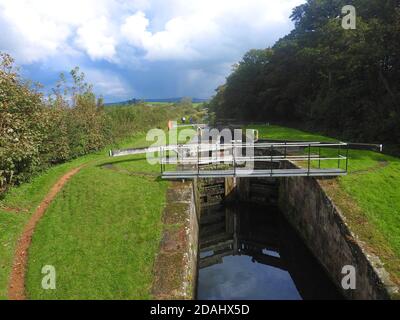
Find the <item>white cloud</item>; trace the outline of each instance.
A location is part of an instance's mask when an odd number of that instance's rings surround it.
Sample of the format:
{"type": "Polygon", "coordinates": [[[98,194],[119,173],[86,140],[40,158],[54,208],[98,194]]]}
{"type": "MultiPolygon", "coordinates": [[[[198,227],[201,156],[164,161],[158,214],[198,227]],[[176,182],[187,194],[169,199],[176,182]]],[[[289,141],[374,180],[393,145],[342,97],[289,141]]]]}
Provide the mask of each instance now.
{"type": "MultiPolygon", "coordinates": [[[[174,63],[186,64],[186,70],[177,84],[182,92],[187,84],[191,88],[200,88],[201,92],[211,92],[211,86],[225,77],[228,69],[224,66],[233,64],[250,48],[268,46],[292,29],[292,25],[288,18],[293,8],[306,0],[121,0],[0,0],[0,51],[10,52],[20,64],[30,64],[39,62],[46,66],[54,65],[61,61],[78,61],[92,60],[91,68],[103,60],[115,65],[115,75],[123,69],[141,71],[166,61],[172,68],[174,63]]],[[[99,87],[122,96],[129,86],[108,73],[103,76],[97,75],[97,80],[101,78],[99,87]],[[117,85],[113,86],[112,81],[105,82],[107,76],[116,81],[117,85]]]]}
{"type": "Polygon", "coordinates": [[[195,60],[209,58],[222,53],[232,52],[242,45],[243,40],[248,41],[254,38],[259,40],[262,35],[267,43],[269,33],[274,29],[282,27],[288,28],[288,18],[291,8],[304,1],[300,0],[272,1],[261,0],[245,1],[216,0],[186,1],[175,0],[167,2],[171,5],[168,9],[161,6],[164,24],[157,32],[150,32],[149,27],[152,23],[143,12],[138,12],[126,18],[121,28],[121,36],[127,40],[131,45],[138,47],[146,52],[146,58],[150,60],[163,60],[178,59],[195,60]]]}
{"type": "Polygon", "coordinates": [[[145,14],[141,11],[139,11],[134,14],[126,18],[124,23],[121,27],[122,36],[124,36],[131,45],[138,47],[144,47],[147,45],[146,43],[151,36],[151,33],[147,31],[149,24],[149,20],[145,16],[145,14]]]}
{"type": "Polygon", "coordinates": [[[149,29],[151,22],[143,12],[137,12],[126,18],[121,28],[121,36],[127,40],[130,44],[143,50],[147,53],[146,58],[150,60],[161,60],[180,59],[193,60],[209,58],[213,55],[235,51],[242,46],[243,41],[250,44],[259,43],[262,36],[267,43],[272,33],[282,28],[289,31],[288,17],[293,7],[305,1],[302,0],[285,0],[281,1],[253,0],[221,0],[217,1],[213,0],[191,1],[173,0],[168,2],[168,8],[159,1],[153,1],[153,20],[158,21],[159,30],[151,33],[149,29]],[[160,20],[164,21],[163,26],[160,20]]]}
{"type": "Polygon", "coordinates": [[[72,27],[78,22],[79,14],[72,14],[72,10],[77,3],[72,3],[68,5],[64,2],[42,0],[32,1],[24,0],[18,1],[0,0],[0,27],[2,31],[0,35],[0,49],[9,51],[15,55],[20,62],[27,63],[37,61],[64,51],[69,47],[67,40],[71,35],[73,30],[72,27]]]}
{"type": "Polygon", "coordinates": [[[200,55],[195,49],[191,47],[188,41],[193,34],[193,32],[188,36],[185,18],[179,17],[173,18],[166,23],[165,30],[154,33],[154,34],[148,31],[149,21],[145,16],[143,12],[137,12],[137,13],[127,18],[121,28],[122,36],[126,38],[129,44],[144,50],[147,52],[146,58],[151,60],[164,59],[191,59],[196,58],[200,55]]]}
{"type": "Polygon", "coordinates": [[[203,59],[214,54],[219,54],[237,50],[243,41],[250,44],[259,41],[263,36],[267,42],[270,34],[278,28],[288,29],[288,15],[294,6],[304,2],[304,0],[233,0],[169,0],[140,0],[132,1],[110,0],[0,0],[0,26],[3,31],[0,36],[2,50],[8,50],[14,53],[25,62],[32,62],[63,53],[69,48],[82,50],[94,60],[101,59],[113,60],[118,54],[117,47],[130,46],[144,50],[146,59],[155,60],[184,59],[189,60],[203,59]]]}
{"type": "Polygon", "coordinates": [[[77,33],[76,44],[81,48],[85,50],[90,57],[94,60],[98,59],[102,59],[112,60],[116,53],[116,39],[112,36],[112,32],[113,26],[109,22],[106,17],[103,16],[89,21],[77,29],[77,33]]]}

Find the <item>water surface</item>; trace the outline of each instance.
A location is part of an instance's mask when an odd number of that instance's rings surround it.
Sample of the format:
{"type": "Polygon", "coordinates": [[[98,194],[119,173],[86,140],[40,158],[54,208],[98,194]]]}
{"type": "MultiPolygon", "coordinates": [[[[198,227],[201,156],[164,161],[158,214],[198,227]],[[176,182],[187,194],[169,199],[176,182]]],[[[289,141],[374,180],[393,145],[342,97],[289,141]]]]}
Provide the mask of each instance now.
{"type": "Polygon", "coordinates": [[[287,222],[276,207],[268,207],[244,203],[240,203],[230,207],[222,206],[203,210],[200,223],[200,249],[197,299],[221,299],[225,300],[236,299],[287,300],[318,299],[342,299],[338,291],[322,268],[287,222]]]}

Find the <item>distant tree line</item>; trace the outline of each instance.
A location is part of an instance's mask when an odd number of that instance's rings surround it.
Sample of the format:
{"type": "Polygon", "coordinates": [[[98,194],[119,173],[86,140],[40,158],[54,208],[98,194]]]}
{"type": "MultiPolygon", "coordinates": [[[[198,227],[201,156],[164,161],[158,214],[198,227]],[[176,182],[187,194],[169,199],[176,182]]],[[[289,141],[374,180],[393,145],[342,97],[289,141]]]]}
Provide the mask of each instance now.
{"type": "Polygon", "coordinates": [[[291,18],[295,24],[295,29],[288,35],[281,39],[272,47],[259,50],[250,50],[233,69],[225,84],[219,87],[208,107],[215,114],[217,119],[232,118],[241,121],[256,121],[296,123],[321,130],[347,139],[383,142],[400,143],[400,0],[309,0],[304,4],[294,8],[291,18]],[[342,26],[342,7],[346,5],[353,5],[357,10],[356,30],[345,30],[342,26]]]}

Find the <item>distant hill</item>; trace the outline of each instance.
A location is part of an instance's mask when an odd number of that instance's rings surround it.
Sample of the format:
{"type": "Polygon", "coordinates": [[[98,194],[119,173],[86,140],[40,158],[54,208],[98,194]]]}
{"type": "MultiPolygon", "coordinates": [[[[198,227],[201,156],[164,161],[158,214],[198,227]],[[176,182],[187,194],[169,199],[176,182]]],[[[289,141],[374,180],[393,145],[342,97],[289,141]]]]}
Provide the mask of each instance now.
{"type": "MultiPolygon", "coordinates": [[[[147,102],[150,103],[175,103],[179,102],[184,98],[182,97],[178,97],[174,98],[154,99],[153,98],[149,99],[136,99],[136,98],[129,100],[118,102],[111,103],[107,103],[103,104],[106,106],[117,105],[126,105],[135,104],[141,101],[147,102]]],[[[210,99],[192,98],[192,103],[200,103],[208,101],[210,99]]]]}

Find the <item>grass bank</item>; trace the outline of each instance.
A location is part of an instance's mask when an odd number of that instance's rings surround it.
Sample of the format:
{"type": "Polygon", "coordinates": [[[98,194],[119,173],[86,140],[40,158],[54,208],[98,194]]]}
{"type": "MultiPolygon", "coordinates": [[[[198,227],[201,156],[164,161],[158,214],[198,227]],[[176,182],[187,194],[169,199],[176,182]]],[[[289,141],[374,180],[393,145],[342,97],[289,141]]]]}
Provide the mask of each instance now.
{"type": "MultiPolygon", "coordinates": [[[[85,156],[51,168],[34,178],[30,182],[11,189],[0,202],[0,299],[7,299],[7,288],[17,241],[24,227],[34,211],[57,180],[68,171],[83,164],[87,165],[78,174],[71,179],[51,204],[42,220],[38,223],[29,252],[29,257],[26,288],[28,297],[35,299],[112,299],[149,298],[149,289],[152,277],[151,271],[161,234],[160,216],[165,203],[165,194],[168,184],[158,178],[159,167],[149,165],[143,156],[131,156],[114,159],[108,157],[107,148],[99,152],[85,156]],[[57,290],[51,292],[41,289],[41,268],[45,265],[55,265],[57,274],[57,290]]],[[[147,146],[145,131],[152,127],[151,120],[140,124],[136,123],[127,128],[131,134],[122,139],[120,143],[109,148],[140,147],[147,146]]],[[[167,120],[178,113],[179,109],[169,113],[164,110],[162,115],[154,118],[154,127],[165,127],[167,120]]],[[[135,122],[143,117],[135,109],[135,122]]],[[[113,125],[117,125],[118,111],[113,110],[115,116],[113,125]]]]}
{"type": "Polygon", "coordinates": [[[41,175],[36,177],[30,182],[11,189],[0,203],[0,295],[0,299],[7,299],[7,293],[8,281],[11,269],[16,243],[25,225],[34,211],[50,189],[60,177],[73,168],[97,158],[100,154],[93,154],[53,167],[49,169],[41,175]]]}
{"type": "Polygon", "coordinates": [[[168,185],[167,181],[161,181],[158,176],[158,166],[149,166],[144,156],[139,155],[117,159],[103,159],[87,166],[78,173],[65,187],[50,206],[36,229],[29,253],[30,257],[27,275],[27,290],[29,299],[145,299],[150,298],[149,290],[152,282],[152,267],[157,252],[161,234],[161,214],[165,204],[165,196],[168,185]],[[45,265],[55,266],[57,274],[57,290],[43,290],[41,286],[41,268],[45,265]]]}
{"type": "MultiPolygon", "coordinates": [[[[371,251],[381,257],[387,269],[391,274],[394,281],[400,284],[400,193],[399,189],[400,173],[400,159],[376,152],[363,150],[350,150],[349,157],[349,175],[323,181],[324,186],[337,205],[341,208],[352,228],[371,251]]],[[[259,130],[260,138],[266,139],[310,141],[335,141],[335,139],[317,134],[278,126],[249,126],[249,128],[255,128],[259,130]]]]}
{"type": "MultiPolygon", "coordinates": [[[[108,158],[106,149],[101,152],[86,156],[50,169],[30,182],[12,189],[1,203],[0,216],[0,269],[0,299],[6,299],[8,283],[16,243],[25,225],[40,202],[58,179],[69,170],[83,164],[87,164],[64,188],[57,196],[36,228],[29,252],[29,257],[26,288],[28,298],[35,299],[122,299],[149,298],[149,290],[152,278],[151,270],[158,247],[161,231],[161,215],[165,202],[165,195],[168,183],[158,178],[159,166],[152,166],[147,163],[145,156],[130,156],[119,158],[108,158]],[[42,290],[41,285],[41,270],[44,265],[54,265],[57,273],[57,290],[42,290]]],[[[125,140],[119,147],[141,147],[147,144],[144,133],[125,140]]]]}

